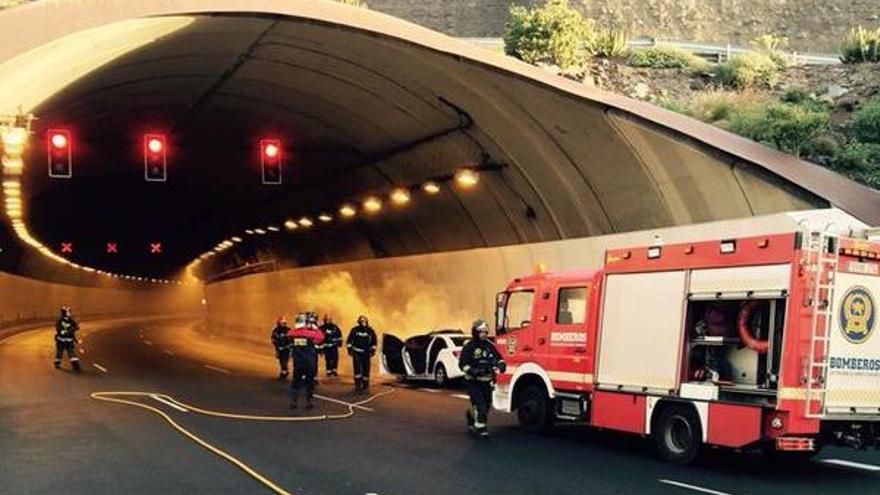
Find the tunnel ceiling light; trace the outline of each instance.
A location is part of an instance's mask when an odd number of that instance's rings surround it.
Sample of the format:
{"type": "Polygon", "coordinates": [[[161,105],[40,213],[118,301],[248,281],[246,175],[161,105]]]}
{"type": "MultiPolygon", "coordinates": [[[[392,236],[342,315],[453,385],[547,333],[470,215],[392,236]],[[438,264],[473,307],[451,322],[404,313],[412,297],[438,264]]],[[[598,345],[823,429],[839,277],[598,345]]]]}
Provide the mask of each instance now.
{"type": "Polygon", "coordinates": [[[251,229],[247,229],[246,228],[245,233],[249,235],[254,235],[255,232],[251,229]]]}
{"type": "Polygon", "coordinates": [[[298,228],[298,226],[296,222],[292,219],[289,219],[284,222],[285,229],[286,228],[289,230],[294,230],[298,228]]]}
{"type": "Polygon", "coordinates": [[[12,127],[2,126],[0,129],[0,141],[2,141],[4,153],[7,155],[17,155],[22,153],[27,142],[29,131],[23,127],[12,127]]]}
{"type": "Polygon", "coordinates": [[[466,168],[456,171],[454,178],[456,183],[460,186],[464,188],[469,188],[473,187],[477,185],[479,181],[479,174],[475,170],[466,168]]]}
{"type": "Polygon", "coordinates": [[[231,236],[231,241],[235,242],[236,243],[240,243],[244,240],[242,238],[237,236],[233,236],[232,238],[231,236]]]}
{"type": "Polygon", "coordinates": [[[367,198],[363,202],[363,207],[366,212],[371,213],[375,213],[379,212],[382,208],[382,203],[380,199],[376,197],[372,196],[367,198]]]}
{"type": "Polygon", "coordinates": [[[275,232],[277,232],[281,230],[276,226],[269,226],[268,225],[267,230],[275,232]]]}
{"type": "Polygon", "coordinates": [[[411,199],[411,195],[408,189],[404,188],[395,188],[390,194],[390,198],[392,202],[396,205],[401,206],[405,205],[409,203],[411,199]]]}
{"type": "Polygon", "coordinates": [[[299,225],[306,228],[310,227],[314,224],[312,220],[307,217],[303,217],[298,220],[299,225]]]}
{"type": "Polygon", "coordinates": [[[357,212],[355,207],[350,204],[344,204],[339,208],[339,212],[343,217],[350,218],[355,216],[357,212]]]}
{"type": "Polygon", "coordinates": [[[253,229],[254,233],[261,235],[265,235],[266,233],[266,231],[265,230],[261,228],[253,229]]]}
{"type": "Polygon", "coordinates": [[[423,191],[430,195],[435,195],[439,193],[441,189],[439,184],[430,180],[429,182],[425,182],[422,186],[423,191]]]}
{"type": "Polygon", "coordinates": [[[321,213],[318,217],[319,220],[324,223],[328,223],[332,221],[334,219],[333,218],[330,214],[326,213],[321,213]]]}

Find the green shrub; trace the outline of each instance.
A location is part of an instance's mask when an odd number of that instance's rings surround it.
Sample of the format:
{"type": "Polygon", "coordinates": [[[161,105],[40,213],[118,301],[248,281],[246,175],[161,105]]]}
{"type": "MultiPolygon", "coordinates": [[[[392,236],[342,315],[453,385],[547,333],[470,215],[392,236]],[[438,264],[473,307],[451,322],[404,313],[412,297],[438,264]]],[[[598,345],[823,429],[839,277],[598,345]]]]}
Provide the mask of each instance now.
{"type": "Polygon", "coordinates": [[[863,104],[853,113],[852,118],[847,127],[855,140],[867,143],[873,143],[880,144],[880,98],[875,98],[863,104]]]}
{"type": "Polygon", "coordinates": [[[630,65],[637,67],[664,68],[695,68],[707,66],[707,62],[689,52],[674,46],[660,44],[652,47],[642,49],[632,50],[629,54],[627,61],[630,65]]]}
{"type": "Polygon", "coordinates": [[[621,57],[627,53],[628,49],[629,37],[625,31],[617,29],[601,29],[587,36],[584,44],[587,52],[591,56],[608,58],[617,57],[621,57]]]}
{"type": "Polygon", "coordinates": [[[812,111],[801,106],[782,103],[775,103],[768,105],[759,105],[737,111],[730,116],[730,130],[745,137],[773,146],[781,150],[800,157],[803,147],[828,128],[830,122],[829,113],[812,111]]]}
{"type": "Polygon", "coordinates": [[[869,186],[875,188],[880,188],[880,144],[868,143],[851,142],[844,147],[831,165],[833,169],[869,186]]]}
{"type": "Polygon", "coordinates": [[[841,61],[844,63],[853,63],[880,62],[880,29],[870,30],[860,26],[852,28],[843,41],[841,48],[841,61]]]}
{"type": "Polygon", "coordinates": [[[575,9],[569,6],[568,0],[548,0],[544,6],[529,9],[522,6],[512,6],[510,10],[510,18],[504,34],[505,53],[529,63],[553,63],[565,69],[577,64],[581,58],[578,52],[581,41],[585,39],[592,26],[591,21],[587,20],[575,9]]]}
{"type": "Polygon", "coordinates": [[[789,59],[783,51],[789,44],[788,37],[770,34],[766,34],[761,36],[757,37],[749,42],[755,51],[766,55],[781,69],[788,67],[790,63],[789,59]]]}
{"type": "Polygon", "coordinates": [[[709,123],[716,123],[730,120],[737,112],[746,112],[758,107],[765,107],[770,104],[769,98],[752,92],[744,92],[722,91],[710,91],[698,94],[691,100],[689,113],[696,118],[709,123]]]}
{"type": "Polygon", "coordinates": [[[766,54],[750,51],[733,57],[728,61],[717,66],[716,71],[716,77],[724,85],[740,88],[746,88],[762,86],[771,88],[778,84],[780,76],[779,66],[766,54]]]}

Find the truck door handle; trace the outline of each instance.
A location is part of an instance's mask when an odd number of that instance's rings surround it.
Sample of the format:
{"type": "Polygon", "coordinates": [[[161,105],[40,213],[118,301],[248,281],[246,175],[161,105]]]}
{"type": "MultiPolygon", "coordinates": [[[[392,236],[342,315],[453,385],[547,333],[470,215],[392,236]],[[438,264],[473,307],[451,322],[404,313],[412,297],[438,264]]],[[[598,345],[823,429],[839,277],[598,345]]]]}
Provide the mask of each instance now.
{"type": "Polygon", "coordinates": [[[524,346],[522,350],[525,351],[530,351],[534,349],[530,346],[524,346]]]}

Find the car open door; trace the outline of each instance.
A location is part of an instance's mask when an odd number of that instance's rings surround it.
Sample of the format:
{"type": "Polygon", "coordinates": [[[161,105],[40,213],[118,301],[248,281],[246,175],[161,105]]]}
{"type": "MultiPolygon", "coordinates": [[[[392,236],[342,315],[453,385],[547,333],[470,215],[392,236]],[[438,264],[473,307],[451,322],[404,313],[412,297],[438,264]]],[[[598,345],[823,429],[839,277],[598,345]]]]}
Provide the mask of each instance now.
{"type": "Polygon", "coordinates": [[[390,334],[383,334],[382,341],[382,355],[380,363],[380,373],[385,374],[393,374],[402,376],[406,376],[406,371],[402,356],[402,351],[404,344],[402,340],[390,334]]]}

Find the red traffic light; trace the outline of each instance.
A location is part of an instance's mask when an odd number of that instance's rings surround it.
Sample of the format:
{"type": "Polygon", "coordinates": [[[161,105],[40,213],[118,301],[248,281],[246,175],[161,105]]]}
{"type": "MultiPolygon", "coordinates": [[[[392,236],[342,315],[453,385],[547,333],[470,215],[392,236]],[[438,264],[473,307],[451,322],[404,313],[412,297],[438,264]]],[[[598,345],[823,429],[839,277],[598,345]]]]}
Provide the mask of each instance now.
{"type": "Polygon", "coordinates": [[[72,178],[72,172],[71,132],[66,129],[50,129],[47,133],[48,163],[49,167],[49,176],[53,178],[72,178]]]}
{"type": "Polygon", "coordinates": [[[62,132],[54,131],[51,135],[50,140],[51,144],[56,148],[60,149],[65,148],[68,146],[69,141],[66,133],[62,132]]]}
{"type": "Polygon", "coordinates": [[[148,140],[147,147],[150,152],[157,154],[161,152],[164,148],[163,142],[160,138],[153,137],[148,140]]]}
{"type": "Polygon", "coordinates": [[[146,181],[159,181],[163,182],[167,180],[167,160],[166,156],[167,150],[167,141],[165,135],[157,134],[146,134],[143,138],[145,177],[146,181]]]}
{"type": "Polygon", "coordinates": [[[274,143],[270,142],[271,143],[266,144],[264,148],[264,152],[267,158],[276,158],[280,151],[278,146],[274,143]]]}
{"type": "Polygon", "coordinates": [[[280,140],[274,139],[260,139],[260,159],[262,170],[262,180],[264,184],[281,184],[282,178],[282,159],[281,154],[282,152],[280,140]]]}

